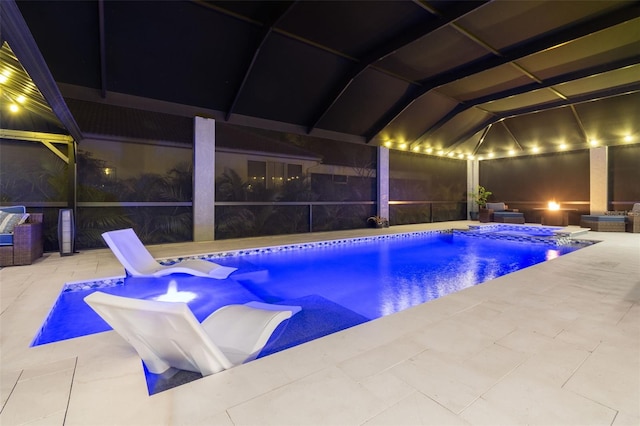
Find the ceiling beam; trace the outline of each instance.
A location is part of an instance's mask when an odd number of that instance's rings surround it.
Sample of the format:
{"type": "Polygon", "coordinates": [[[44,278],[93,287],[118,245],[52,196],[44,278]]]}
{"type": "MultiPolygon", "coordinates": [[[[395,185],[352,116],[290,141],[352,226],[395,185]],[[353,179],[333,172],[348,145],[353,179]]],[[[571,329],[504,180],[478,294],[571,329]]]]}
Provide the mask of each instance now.
{"type": "Polygon", "coordinates": [[[585,143],[589,142],[587,134],[582,121],[580,118],[574,105],[570,105],[570,109],[577,124],[579,128],[585,143]]]}
{"type": "Polygon", "coordinates": [[[73,138],[77,141],[83,140],[82,133],[74,118],[69,110],[49,69],[17,5],[15,0],[1,0],[0,5],[0,27],[6,40],[25,70],[29,74],[55,114],[73,138]]]}
{"type": "Polygon", "coordinates": [[[591,67],[550,78],[541,82],[534,82],[518,87],[476,98],[460,103],[448,113],[432,125],[427,129],[411,143],[410,148],[425,142],[429,139],[429,137],[459,114],[475,106],[513,96],[518,95],[545,88],[597,75],[635,65],[640,64],[640,55],[636,55],[631,57],[612,62],[591,67]]]}
{"type": "Polygon", "coordinates": [[[247,82],[252,72],[263,47],[269,37],[273,32],[278,23],[281,21],[294,6],[298,2],[294,2],[287,5],[285,9],[276,17],[269,22],[264,22],[264,30],[260,37],[260,41],[245,72],[242,80],[235,92],[234,98],[226,114],[226,120],[228,121],[233,113],[234,110],[247,82]]]}
{"type": "Polygon", "coordinates": [[[504,112],[499,114],[495,114],[490,118],[481,122],[460,136],[449,146],[445,147],[449,152],[487,126],[503,120],[515,117],[522,115],[534,113],[546,110],[580,104],[624,95],[633,93],[640,92],[640,82],[633,83],[595,92],[566,99],[562,99],[548,103],[521,108],[504,112]]]}
{"type": "Polygon", "coordinates": [[[517,137],[515,136],[511,130],[507,125],[505,121],[506,120],[501,120],[500,122],[506,131],[508,133],[515,143],[520,150],[521,151],[523,151],[524,150],[522,146],[518,141],[517,137]]]}
{"type": "Polygon", "coordinates": [[[30,131],[4,129],[0,129],[0,137],[3,138],[21,140],[25,141],[40,142],[46,141],[52,143],[57,143],[68,144],[73,142],[73,138],[71,136],[59,134],[30,131]]]}
{"type": "Polygon", "coordinates": [[[581,22],[562,28],[547,35],[537,38],[530,42],[518,44],[501,52],[501,56],[495,55],[488,58],[460,66],[424,80],[420,81],[421,86],[410,88],[385,115],[376,122],[364,136],[369,143],[372,139],[401,114],[416,100],[435,88],[505,64],[510,63],[531,55],[580,38],[605,29],[634,19],[640,16],[640,2],[631,2],[618,9],[598,16],[590,20],[581,22]]]}
{"type": "MultiPolygon", "coordinates": [[[[308,133],[317,127],[320,122],[357,77],[377,62],[430,33],[442,27],[447,25],[483,5],[487,2],[483,0],[475,2],[451,2],[451,9],[441,12],[436,12],[437,17],[431,20],[423,21],[404,31],[382,42],[363,55],[339,80],[330,92],[321,102],[317,113],[309,126],[308,133]]],[[[433,8],[421,2],[415,3],[431,13],[435,12],[433,8]]]]}
{"type": "Polygon", "coordinates": [[[475,146],[471,154],[475,157],[479,149],[484,142],[484,141],[486,137],[493,125],[493,123],[485,127],[485,128],[478,142],[475,146]]]}

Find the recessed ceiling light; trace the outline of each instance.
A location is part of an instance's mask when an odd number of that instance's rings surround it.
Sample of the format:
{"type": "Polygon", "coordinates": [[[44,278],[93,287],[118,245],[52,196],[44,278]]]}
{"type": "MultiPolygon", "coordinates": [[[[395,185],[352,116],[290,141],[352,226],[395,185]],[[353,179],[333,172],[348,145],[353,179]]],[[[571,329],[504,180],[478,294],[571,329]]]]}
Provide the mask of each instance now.
{"type": "Polygon", "coordinates": [[[464,154],[463,153],[459,153],[458,156],[458,158],[464,158],[464,154]]]}
{"type": "Polygon", "coordinates": [[[539,151],[539,147],[535,146],[537,147],[533,147],[532,150],[533,153],[538,153],[539,151]]]}
{"type": "Polygon", "coordinates": [[[559,145],[559,147],[562,151],[563,150],[567,149],[567,145],[563,143],[559,145]]]}
{"type": "Polygon", "coordinates": [[[440,155],[440,156],[444,155],[444,151],[440,150],[439,152],[438,150],[438,155],[440,155]]]}
{"type": "Polygon", "coordinates": [[[624,136],[624,138],[625,143],[626,142],[630,142],[634,140],[632,139],[634,139],[632,135],[628,135],[624,136]]]}
{"type": "Polygon", "coordinates": [[[591,146],[597,146],[598,144],[598,140],[596,139],[591,139],[589,142],[591,146]]]}
{"type": "Polygon", "coordinates": [[[515,155],[515,151],[514,150],[510,150],[509,149],[508,154],[512,156],[513,155],[515,155]]]}
{"type": "Polygon", "coordinates": [[[16,99],[17,102],[22,104],[23,103],[24,103],[26,99],[25,96],[21,95],[19,95],[16,99]]]}
{"type": "Polygon", "coordinates": [[[9,110],[14,113],[18,112],[19,110],[19,106],[15,104],[12,104],[9,106],[9,110]]]}
{"type": "Polygon", "coordinates": [[[391,142],[390,141],[386,141],[384,144],[384,146],[389,147],[391,146],[391,142]]]}
{"type": "Polygon", "coordinates": [[[471,154],[470,154],[466,157],[470,160],[473,160],[474,158],[475,157],[471,154]]]}
{"type": "Polygon", "coordinates": [[[430,148],[426,148],[425,151],[427,153],[432,153],[433,149],[429,147],[430,148]]]}
{"type": "Polygon", "coordinates": [[[8,78],[6,78],[8,77],[2,74],[0,74],[0,83],[2,83],[2,84],[6,82],[8,78]]]}
{"type": "Polygon", "coordinates": [[[453,152],[449,152],[447,155],[450,157],[453,157],[454,155],[454,153],[453,152]]]}
{"type": "Polygon", "coordinates": [[[494,153],[492,152],[488,154],[489,159],[490,158],[493,158],[494,157],[494,153]]]}

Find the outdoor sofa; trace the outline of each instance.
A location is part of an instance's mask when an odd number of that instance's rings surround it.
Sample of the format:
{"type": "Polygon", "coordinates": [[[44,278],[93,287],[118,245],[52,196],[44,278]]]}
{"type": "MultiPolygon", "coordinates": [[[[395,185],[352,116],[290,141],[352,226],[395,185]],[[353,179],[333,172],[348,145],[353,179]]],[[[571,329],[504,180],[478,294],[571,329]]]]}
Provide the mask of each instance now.
{"type": "Polygon", "coordinates": [[[18,265],[27,265],[32,263],[43,255],[43,213],[26,213],[25,206],[11,206],[9,207],[0,207],[0,267],[18,265]]]}
{"type": "Polygon", "coordinates": [[[479,222],[513,223],[520,224],[525,224],[524,214],[518,211],[518,209],[509,209],[507,205],[501,202],[502,203],[486,203],[485,209],[480,209],[479,222]]]}
{"type": "Polygon", "coordinates": [[[631,211],[627,212],[623,211],[609,211],[601,215],[582,215],[581,218],[580,226],[584,228],[589,228],[593,231],[606,232],[625,232],[640,233],[640,203],[635,203],[631,211]]]}

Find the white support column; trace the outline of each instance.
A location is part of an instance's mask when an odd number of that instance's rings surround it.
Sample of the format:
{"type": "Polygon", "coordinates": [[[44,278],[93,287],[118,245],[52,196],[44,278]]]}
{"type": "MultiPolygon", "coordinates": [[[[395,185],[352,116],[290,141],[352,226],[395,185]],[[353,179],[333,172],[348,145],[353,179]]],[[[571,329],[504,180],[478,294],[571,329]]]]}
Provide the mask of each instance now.
{"type": "Polygon", "coordinates": [[[590,148],[590,213],[593,215],[598,214],[602,214],[608,210],[608,147],[590,148]]]}
{"type": "Polygon", "coordinates": [[[379,146],[377,154],[377,198],[378,202],[377,209],[377,215],[389,219],[389,149],[385,147],[379,146]]]}
{"type": "Polygon", "coordinates": [[[471,212],[478,212],[478,207],[471,196],[471,194],[477,191],[479,184],[479,162],[476,158],[472,160],[467,160],[467,219],[470,219],[471,212]]]}
{"type": "Polygon", "coordinates": [[[193,172],[194,176],[193,183],[193,241],[214,241],[215,210],[215,120],[201,117],[194,117],[194,162],[193,172]]]}

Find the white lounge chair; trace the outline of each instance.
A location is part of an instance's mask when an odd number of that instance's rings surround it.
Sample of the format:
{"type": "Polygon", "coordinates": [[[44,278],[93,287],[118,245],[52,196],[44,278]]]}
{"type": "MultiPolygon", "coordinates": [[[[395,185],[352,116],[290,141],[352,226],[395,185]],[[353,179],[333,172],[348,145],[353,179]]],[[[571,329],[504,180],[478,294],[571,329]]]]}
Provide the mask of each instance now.
{"type": "Polygon", "coordinates": [[[150,372],[157,374],[164,373],[172,367],[183,370],[198,372],[206,376],[255,359],[279,324],[301,310],[298,306],[273,305],[257,302],[251,302],[245,305],[230,305],[222,307],[210,315],[200,324],[186,303],[178,302],[163,302],[135,299],[98,292],[94,292],[84,299],[110,326],[135,348],[150,372]]]}
{"type": "Polygon", "coordinates": [[[155,260],[142,243],[131,227],[127,229],[117,230],[103,233],[102,236],[113,253],[128,272],[133,276],[153,276],[158,277],[168,275],[175,273],[183,273],[196,276],[225,279],[238,268],[224,266],[201,259],[196,259],[184,260],[178,263],[171,265],[163,265],[155,260]]]}

